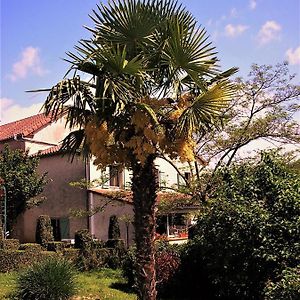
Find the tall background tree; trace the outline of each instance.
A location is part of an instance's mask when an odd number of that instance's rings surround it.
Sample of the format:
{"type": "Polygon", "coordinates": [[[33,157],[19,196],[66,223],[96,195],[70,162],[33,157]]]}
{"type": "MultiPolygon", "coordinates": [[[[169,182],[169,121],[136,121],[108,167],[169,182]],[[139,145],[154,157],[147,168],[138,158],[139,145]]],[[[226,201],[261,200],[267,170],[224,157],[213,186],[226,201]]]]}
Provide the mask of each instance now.
{"type": "Polygon", "coordinates": [[[107,6],[102,5],[90,15],[95,24],[94,28],[88,28],[92,33],[92,38],[85,40],[81,40],[75,48],[77,52],[68,54],[74,76],[69,79],[64,79],[52,88],[44,105],[46,113],[57,117],[62,113],[66,113],[67,124],[72,131],[64,140],[63,148],[74,153],[79,147],[85,154],[90,153],[96,158],[94,162],[100,168],[110,165],[117,165],[121,168],[126,167],[132,169],[132,192],[133,190],[135,238],[137,250],[137,266],[138,298],[143,300],[156,299],[156,285],[154,251],[156,194],[158,186],[154,160],[161,155],[190,162],[194,161],[195,134],[209,130],[222,109],[226,107],[234,92],[232,86],[227,78],[237,71],[236,67],[221,73],[218,66],[215,49],[208,40],[205,29],[198,27],[197,22],[191,14],[173,0],[161,1],[156,0],[146,1],[127,0],[110,2],[107,6]],[[82,81],[78,75],[77,70],[92,75],[92,80],[88,82],[82,81]]]}
{"type": "Polygon", "coordinates": [[[36,206],[42,202],[43,198],[39,196],[42,192],[45,185],[47,183],[46,174],[41,175],[37,173],[37,169],[39,161],[38,157],[32,157],[28,156],[28,152],[24,152],[20,150],[12,150],[6,145],[2,152],[0,152],[0,176],[6,189],[7,199],[7,228],[10,232],[13,228],[13,225],[19,215],[25,211],[28,208],[36,206]]]}
{"type": "Polygon", "coordinates": [[[200,136],[197,153],[209,161],[216,159],[217,163],[216,168],[223,164],[229,165],[234,161],[240,158],[239,152],[253,141],[265,141],[278,147],[289,144],[299,146],[300,142],[299,123],[296,118],[297,114],[300,110],[300,106],[298,102],[300,95],[300,86],[293,83],[294,75],[290,75],[287,63],[283,63],[275,66],[253,64],[248,79],[238,78],[235,81],[237,92],[235,99],[227,109],[223,112],[225,118],[222,118],[223,126],[221,132],[214,131],[204,136],[200,136]]]}
{"type": "Polygon", "coordinates": [[[294,83],[294,79],[295,75],[290,74],[287,63],[281,63],[274,66],[253,64],[247,79],[237,78],[234,82],[236,89],[236,96],[228,107],[222,111],[218,125],[209,131],[204,131],[197,137],[195,154],[198,159],[196,167],[192,164],[193,170],[193,180],[185,182],[187,192],[193,194],[198,194],[204,200],[208,198],[213,192],[213,186],[211,183],[218,169],[223,166],[229,166],[233,163],[251,156],[267,147],[289,150],[300,150],[300,134],[299,117],[300,107],[299,103],[300,95],[300,86],[294,83]]]}

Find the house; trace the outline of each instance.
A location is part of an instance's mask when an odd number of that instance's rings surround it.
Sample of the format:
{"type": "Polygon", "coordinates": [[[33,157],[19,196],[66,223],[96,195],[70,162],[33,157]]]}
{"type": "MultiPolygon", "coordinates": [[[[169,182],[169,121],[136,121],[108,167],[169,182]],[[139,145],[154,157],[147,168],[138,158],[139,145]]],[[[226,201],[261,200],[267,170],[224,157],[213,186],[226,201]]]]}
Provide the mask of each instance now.
{"type": "MultiPolygon", "coordinates": [[[[46,199],[41,205],[28,210],[18,218],[11,236],[19,239],[23,242],[34,242],[37,218],[41,215],[50,215],[56,241],[57,240],[73,240],[76,230],[87,228],[96,239],[107,240],[108,234],[109,218],[113,215],[119,217],[121,238],[131,243],[133,239],[133,227],[127,218],[133,215],[133,205],[128,193],[122,191],[130,184],[131,170],[120,170],[115,166],[111,166],[103,170],[98,170],[91,160],[84,161],[78,154],[71,163],[67,154],[62,156],[60,142],[70,132],[65,127],[65,121],[63,115],[59,120],[54,122],[52,118],[43,114],[38,114],[30,117],[0,126],[0,152],[6,143],[13,149],[28,150],[30,155],[37,155],[41,158],[38,170],[41,174],[47,172],[50,181],[46,186],[43,193],[46,199]],[[95,188],[81,189],[71,186],[70,183],[82,180],[92,181],[99,178],[104,179],[95,188]],[[93,212],[87,215],[86,211],[93,212]],[[86,212],[81,214],[77,212],[86,212]]],[[[172,186],[180,183],[179,177],[175,168],[169,162],[158,158],[156,162],[160,186],[172,186]]],[[[168,227],[165,234],[171,236],[177,234],[168,227]]],[[[184,176],[188,177],[190,173],[186,172],[184,176]]],[[[172,222],[167,218],[168,226],[172,222]]]]}

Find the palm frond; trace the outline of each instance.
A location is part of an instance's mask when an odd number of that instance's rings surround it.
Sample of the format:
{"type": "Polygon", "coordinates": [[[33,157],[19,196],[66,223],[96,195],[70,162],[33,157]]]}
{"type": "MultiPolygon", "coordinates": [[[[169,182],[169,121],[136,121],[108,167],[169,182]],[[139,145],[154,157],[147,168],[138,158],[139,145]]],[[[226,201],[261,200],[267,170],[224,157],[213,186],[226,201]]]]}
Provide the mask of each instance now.
{"type": "Polygon", "coordinates": [[[184,135],[188,135],[202,128],[209,126],[209,124],[214,124],[218,116],[221,112],[228,104],[230,100],[234,97],[235,91],[234,85],[225,80],[216,84],[200,95],[199,95],[189,107],[185,109],[179,119],[177,127],[178,133],[184,135]]]}
{"type": "Polygon", "coordinates": [[[95,106],[94,97],[92,93],[88,84],[80,80],[79,76],[74,77],[76,78],[70,79],[65,79],[60,82],[52,88],[43,106],[45,113],[49,115],[50,114],[56,119],[60,118],[62,113],[71,113],[70,118],[67,118],[67,125],[71,128],[78,125],[82,125],[85,121],[82,114],[76,114],[73,112],[86,111],[90,111],[91,113],[95,113],[95,106]],[[67,105],[68,101],[71,105],[69,106],[67,105]]]}
{"type": "Polygon", "coordinates": [[[107,41],[127,46],[131,49],[136,47],[137,45],[141,45],[149,36],[157,26],[161,19],[159,18],[158,9],[154,6],[160,1],[144,1],[128,0],[126,1],[114,1],[110,2],[106,5],[102,4],[100,8],[98,5],[98,12],[94,11],[94,15],[92,18],[95,23],[95,27],[96,31],[95,36],[95,41],[100,44],[107,41]]]}
{"type": "Polygon", "coordinates": [[[62,153],[67,153],[70,157],[72,162],[75,156],[75,155],[80,153],[81,154],[85,157],[89,157],[89,151],[88,146],[86,142],[85,132],[84,129],[78,129],[80,130],[75,130],[70,133],[63,139],[61,149],[62,153]]]}
{"type": "Polygon", "coordinates": [[[210,80],[209,85],[210,85],[218,81],[226,79],[233,75],[237,73],[239,69],[236,67],[232,67],[234,68],[231,68],[225,71],[218,74],[210,80]]]}

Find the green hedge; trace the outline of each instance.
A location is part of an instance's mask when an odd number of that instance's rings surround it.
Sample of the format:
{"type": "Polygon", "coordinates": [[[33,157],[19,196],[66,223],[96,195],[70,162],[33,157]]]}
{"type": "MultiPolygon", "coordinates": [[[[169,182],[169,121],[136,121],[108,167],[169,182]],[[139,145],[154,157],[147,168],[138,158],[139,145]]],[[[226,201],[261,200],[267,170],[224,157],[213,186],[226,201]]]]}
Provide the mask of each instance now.
{"type": "Polygon", "coordinates": [[[41,253],[37,252],[22,250],[16,250],[12,251],[6,250],[0,250],[0,272],[4,272],[17,271],[25,267],[31,266],[34,263],[42,261],[46,258],[58,255],[54,252],[42,251],[41,253]]]}
{"type": "Polygon", "coordinates": [[[23,250],[33,252],[41,252],[42,250],[42,246],[40,244],[34,243],[24,243],[26,244],[21,244],[19,248],[19,250],[23,250]]]}
{"type": "Polygon", "coordinates": [[[48,251],[61,252],[64,250],[65,246],[64,242],[60,242],[56,241],[57,242],[48,242],[47,249],[48,251]]]}
{"type": "Polygon", "coordinates": [[[80,252],[80,250],[78,249],[71,248],[67,248],[63,250],[63,257],[68,260],[76,263],[76,262],[78,259],[80,252]]]}
{"type": "Polygon", "coordinates": [[[20,245],[20,244],[19,240],[15,239],[5,239],[7,240],[2,239],[1,241],[0,239],[0,250],[10,250],[10,251],[14,250],[18,250],[20,245]]]}

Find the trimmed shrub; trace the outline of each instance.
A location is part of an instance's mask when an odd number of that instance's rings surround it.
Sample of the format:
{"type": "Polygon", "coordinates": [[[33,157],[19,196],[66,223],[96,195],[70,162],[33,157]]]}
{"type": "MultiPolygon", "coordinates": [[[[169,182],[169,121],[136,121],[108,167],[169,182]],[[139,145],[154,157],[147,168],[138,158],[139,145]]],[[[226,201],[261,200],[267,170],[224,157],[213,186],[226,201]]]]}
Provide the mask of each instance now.
{"type": "Polygon", "coordinates": [[[48,242],[47,247],[47,249],[48,251],[61,252],[64,250],[65,246],[64,242],[48,242]]]}
{"type": "Polygon", "coordinates": [[[1,265],[0,272],[6,273],[4,272],[18,271],[26,267],[28,267],[37,262],[40,262],[52,256],[57,256],[57,254],[53,252],[41,251],[43,252],[37,252],[21,250],[7,251],[2,250],[1,252],[0,250],[0,267],[1,265]]]}
{"type": "Polygon", "coordinates": [[[19,240],[15,239],[3,239],[1,240],[0,241],[0,249],[9,251],[18,250],[20,245],[20,244],[19,240]]]}
{"type": "Polygon", "coordinates": [[[78,259],[80,250],[78,249],[71,248],[67,248],[63,250],[63,257],[68,260],[74,263],[75,265],[78,259]]]}
{"type": "Polygon", "coordinates": [[[87,270],[98,269],[106,265],[108,260],[112,255],[109,249],[103,249],[103,243],[99,241],[94,241],[91,235],[87,229],[76,232],[75,237],[75,248],[79,249],[79,254],[76,263],[77,267],[81,270],[87,270]]]}
{"type": "Polygon", "coordinates": [[[47,246],[49,242],[53,242],[54,241],[53,230],[50,217],[47,215],[42,215],[37,219],[36,236],[36,242],[40,244],[45,248],[47,249],[47,246]]]}
{"type": "Polygon", "coordinates": [[[34,243],[27,243],[25,244],[21,244],[19,248],[19,250],[21,250],[33,252],[41,252],[42,250],[42,246],[40,244],[34,243]]]}
{"type": "Polygon", "coordinates": [[[120,229],[118,219],[116,215],[112,215],[110,218],[109,222],[108,235],[108,239],[112,239],[115,240],[120,239],[120,229]]]}
{"type": "Polygon", "coordinates": [[[80,230],[75,233],[75,248],[80,249],[84,251],[90,251],[93,247],[93,239],[91,235],[87,229],[82,229],[84,230],[80,230]]]}
{"type": "Polygon", "coordinates": [[[17,283],[17,294],[19,299],[34,300],[61,300],[68,299],[75,294],[75,273],[73,267],[68,261],[62,259],[52,258],[34,265],[19,276],[17,283]]]}
{"type": "Polygon", "coordinates": [[[291,300],[299,300],[300,298],[300,266],[297,268],[290,268],[283,270],[282,274],[277,282],[268,282],[268,283],[265,289],[265,300],[276,300],[280,299],[291,300]]]}

